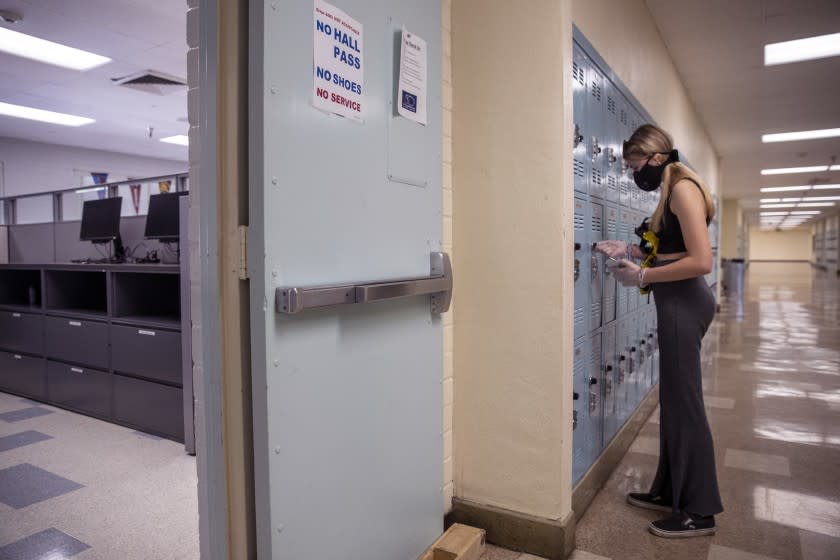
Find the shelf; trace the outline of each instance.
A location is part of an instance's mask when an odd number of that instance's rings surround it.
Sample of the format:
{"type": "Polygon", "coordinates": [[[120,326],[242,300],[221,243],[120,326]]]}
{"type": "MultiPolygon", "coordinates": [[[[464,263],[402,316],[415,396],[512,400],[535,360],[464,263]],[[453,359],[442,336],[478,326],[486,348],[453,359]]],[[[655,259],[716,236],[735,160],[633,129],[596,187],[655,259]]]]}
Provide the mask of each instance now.
{"type": "Polygon", "coordinates": [[[41,271],[36,269],[4,269],[0,270],[0,305],[30,308],[40,308],[42,300],[41,271]]]}
{"type": "Polygon", "coordinates": [[[149,272],[113,272],[113,297],[114,307],[112,315],[114,321],[123,322],[131,321],[132,318],[139,318],[143,321],[159,322],[180,325],[180,277],[176,274],[164,274],[149,272]]]}
{"type": "Polygon", "coordinates": [[[108,306],[106,272],[99,270],[90,271],[76,270],[55,270],[47,269],[45,273],[46,291],[46,309],[48,313],[68,313],[99,316],[107,314],[108,306]]]}
{"type": "Polygon", "coordinates": [[[133,326],[141,326],[173,330],[181,330],[181,319],[175,316],[169,317],[142,315],[124,315],[126,316],[115,317],[111,322],[116,325],[133,326]]]}
{"type": "Polygon", "coordinates": [[[68,308],[66,309],[46,309],[46,315],[48,316],[74,318],[94,320],[97,321],[107,321],[108,316],[106,311],[101,311],[86,309],[78,309],[68,308]]]}
{"type": "Polygon", "coordinates": [[[34,306],[26,305],[20,305],[0,304],[0,310],[5,311],[26,313],[33,314],[40,314],[44,312],[43,307],[39,304],[34,306]]]}

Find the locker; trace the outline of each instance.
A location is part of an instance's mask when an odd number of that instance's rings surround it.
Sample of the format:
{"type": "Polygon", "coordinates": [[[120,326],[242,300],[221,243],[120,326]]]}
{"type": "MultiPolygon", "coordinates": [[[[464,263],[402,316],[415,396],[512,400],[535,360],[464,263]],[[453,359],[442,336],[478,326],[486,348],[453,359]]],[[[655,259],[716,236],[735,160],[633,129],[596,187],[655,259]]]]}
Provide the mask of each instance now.
{"type": "Polygon", "coordinates": [[[604,80],[604,90],[606,98],[603,124],[604,128],[603,133],[606,145],[603,164],[605,197],[607,201],[618,203],[619,199],[619,179],[623,163],[621,151],[623,136],[619,121],[621,105],[621,94],[609,80],[604,80]]]}
{"type": "MultiPolygon", "coordinates": [[[[623,286],[616,281],[617,299],[617,318],[625,316],[631,308],[630,303],[632,295],[629,288],[623,286]]],[[[630,220],[629,210],[624,208],[618,209],[618,229],[616,239],[624,241],[629,241],[629,232],[632,231],[629,224],[630,220]]]]}
{"type": "Polygon", "coordinates": [[[573,183],[575,191],[582,194],[588,194],[589,163],[587,138],[593,136],[589,129],[592,124],[591,120],[587,118],[587,110],[588,83],[587,76],[589,65],[588,58],[576,44],[573,53],[573,98],[574,132],[574,179],[573,183]]]}
{"type": "Polygon", "coordinates": [[[586,443],[589,436],[588,412],[587,357],[586,347],[589,340],[585,338],[576,342],[573,352],[573,378],[574,396],[573,419],[573,484],[577,482],[587,470],[586,457],[586,443]]]}
{"type": "MultiPolygon", "coordinates": [[[[616,319],[617,305],[617,282],[613,276],[605,272],[603,275],[603,323],[605,326],[616,319]]],[[[604,208],[605,216],[605,222],[606,228],[604,238],[609,239],[618,239],[618,232],[619,212],[617,208],[612,206],[608,206],[604,208]]]]}
{"type": "Polygon", "coordinates": [[[602,349],[602,335],[599,330],[590,337],[589,349],[588,377],[586,381],[588,396],[587,418],[588,426],[586,446],[586,454],[587,468],[592,465],[602,450],[604,428],[603,424],[602,387],[603,356],[602,349]]]}
{"type": "MultiPolygon", "coordinates": [[[[626,167],[623,159],[621,159],[622,153],[619,151],[620,164],[619,187],[619,202],[622,207],[629,208],[631,201],[631,188],[635,188],[632,177],[632,170],[626,167]]],[[[619,100],[619,125],[620,135],[619,150],[623,141],[628,140],[633,131],[630,125],[630,113],[632,110],[630,103],[622,96],[619,100]]]]}
{"type": "Polygon", "coordinates": [[[590,286],[590,329],[596,329],[601,326],[602,316],[604,263],[605,256],[593,250],[595,242],[604,239],[604,207],[600,204],[593,202],[590,205],[590,235],[589,239],[590,255],[590,276],[589,280],[590,286]]]}
{"type": "Polygon", "coordinates": [[[629,333],[631,318],[629,315],[617,321],[616,338],[616,352],[617,356],[616,369],[616,384],[613,386],[613,390],[616,394],[616,421],[619,429],[629,416],[631,411],[629,400],[629,390],[631,382],[631,366],[629,338],[629,333]]]}
{"type": "Polygon", "coordinates": [[[589,191],[590,196],[605,199],[605,165],[608,143],[605,127],[606,113],[606,102],[604,88],[605,79],[599,70],[590,64],[588,74],[589,95],[587,97],[587,118],[592,124],[588,139],[590,144],[589,149],[590,178],[589,191]]]}
{"type": "Polygon", "coordinates": [[[617,409],[617,399],[618,389],[616,364],[617,360],[616,347],[616,323],[611,323],[602,329],[602,350],[603,372],[602,376],[603,412],[603,427],[604,431],[603,442],[603,447],[607,446],[619,429],[617,409]]]}
{"type": "Polygon", "coordinates": [[[588,332],[587,310],[589,305],[589,280],[590,274],[588,270],[590,247],[588,240],[589,229],[588,224],[588,202],[575,197],[574,204],[574,277],[575,296],[574,313],[574,336],[577,340],[588,332]]]}

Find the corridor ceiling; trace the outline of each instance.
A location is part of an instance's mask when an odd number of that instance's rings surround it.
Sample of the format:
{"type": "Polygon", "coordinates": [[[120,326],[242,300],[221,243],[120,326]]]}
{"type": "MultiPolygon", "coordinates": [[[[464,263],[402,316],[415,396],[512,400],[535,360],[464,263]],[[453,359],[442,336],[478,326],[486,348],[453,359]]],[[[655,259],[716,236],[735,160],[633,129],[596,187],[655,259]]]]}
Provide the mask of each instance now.
{"type": "Polygon", "coordinates": [[[186,24],[187,0],[0,0],[0,9],[17,13],[23,18],[19,23],[11,24],[0,21],[2,27],[88,51],[111,58],[111,62],[87,71],[70,70],[0,52],[0,101],[92,118],[95,123],[79,127],[66,127],[0,115],[0,136],[183,161],[187,161],[187,148],[159,142],[162,137],[188,133],[186,86],[162,95],[134,90],[114,84],[111,80],[147,70],[154,70],[186,81],[187,63],[186,24]],[[148,127],[153,127],[153,139],[148,136],[148,127]]]}
{"type": "MultiPolygon", "coordinates": [[[[840,128],[840,57],[764,67],[764,44],[840,32],[840,0],[646,0],[647,5],[668,48],[674,63],[721,160],[722,197],[739,199],[744,208],[758,208],[758,197],[795,196],[800,193],[759,193],[761,187],[804,185],[812,181],[840,183],[840,171],[761,176],[760,169],[805,166],[828,165],[834,155],[840,165],[840,138],[763,144],[760,135],[769,133],[834,128],[840,128]]],[[[821,191],[820,195],[840,195],[840,191],[821,191]]]]}

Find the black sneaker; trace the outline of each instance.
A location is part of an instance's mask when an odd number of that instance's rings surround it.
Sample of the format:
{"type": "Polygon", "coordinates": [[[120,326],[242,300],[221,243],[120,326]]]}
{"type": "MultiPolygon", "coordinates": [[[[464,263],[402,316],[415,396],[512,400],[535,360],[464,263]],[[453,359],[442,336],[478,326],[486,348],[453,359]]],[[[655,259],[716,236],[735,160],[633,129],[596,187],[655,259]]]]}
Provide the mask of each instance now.
{"type": "Polygon", "coordinates": [[[685,512],[681,512],[680,514],[656,521],[650,523],[649,528],[650,532],[657,536],[665,538],[685,538],[714,535],[716,531],[714,517],[710,516],[707,518],[696,516],[693,517],[685,512]]]}
{"type": "Polygon", "coordinates": [[[670,512],[672,511],[672,503],[664,499],[660,496],[653,496],[648,493],[629,493],[627,496],[627,502],[632,505],[642,508],[661,511],[670,512]]]}

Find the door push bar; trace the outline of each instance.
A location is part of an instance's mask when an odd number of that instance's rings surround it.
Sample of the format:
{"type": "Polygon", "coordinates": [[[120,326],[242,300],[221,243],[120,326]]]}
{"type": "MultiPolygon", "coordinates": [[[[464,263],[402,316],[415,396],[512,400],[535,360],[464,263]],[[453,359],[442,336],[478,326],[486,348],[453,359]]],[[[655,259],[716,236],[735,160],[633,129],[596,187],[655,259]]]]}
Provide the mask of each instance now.
{"type": "Polygon", "coordinates": [[[431,313],[440,315],[450,309],[453,280],[450,260],[448,254],[440,252],[433,252],[430,257],[431,265],[431,275],[427,277],[371,283],[313,287],[277,287],[275,293],[275,304],[277,313],[286,314],[295,314],[305,310],[343,305],[368,303],[382,300],[431,294],[431,313]]]}

